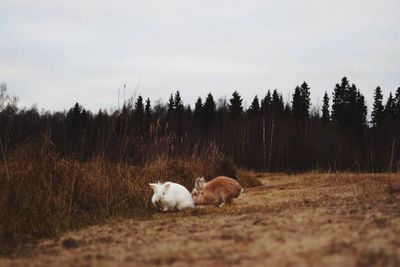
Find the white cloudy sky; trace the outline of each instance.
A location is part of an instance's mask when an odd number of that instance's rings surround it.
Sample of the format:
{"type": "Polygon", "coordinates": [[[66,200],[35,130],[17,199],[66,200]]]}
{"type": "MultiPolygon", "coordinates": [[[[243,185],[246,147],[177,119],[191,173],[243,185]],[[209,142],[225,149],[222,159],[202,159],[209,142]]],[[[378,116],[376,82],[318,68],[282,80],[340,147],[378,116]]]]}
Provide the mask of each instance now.
{"type": "Polygon", "coordinates": [[[267,90],[276,88],[282,92],[285,99],[289,97],[295,86],[305,80],[311,87],[313,105],[319,105],[324,91],[331,92],[334,85],[345,75],[361,89],[370,104],[372,100],[373,90],[379,84],[386,95],[400,86],[400,0],[335,0],[286,0],[266,1],[204,0],[116,1],[88,0],[84,1],[32,0],[0,0],[0,80],[7,83],[10,93],[20,97],[20,106],[30,106],[35,103],[41,108],[56,110],[68,108],[77,101],[92,110],[117,106],[118,89],[127,83],[126,95],[131,94],[140,80],[139,93],[154,100],[161,98],[166,101],[171,91],[180,90],[186,103],[193,103],[197,96],[204,96],[211,91],[215,98],[228,96],[237,89],[248,104],[255,95],[263,96],[267,90]]]}

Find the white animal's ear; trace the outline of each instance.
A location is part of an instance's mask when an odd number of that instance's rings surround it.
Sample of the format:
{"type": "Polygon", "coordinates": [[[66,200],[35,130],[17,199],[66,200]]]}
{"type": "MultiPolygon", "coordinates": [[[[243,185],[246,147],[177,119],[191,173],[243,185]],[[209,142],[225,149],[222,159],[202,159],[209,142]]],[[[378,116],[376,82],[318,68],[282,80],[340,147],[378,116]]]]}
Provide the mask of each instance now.
{"type": "Polygon", "coordinates": [[[170,185],[172,184],[168,183],[164,185],[164,191],[167,191],[170,187],[170,185]]]}
{"type": "Polygon", "coordinates": [[[153,190],[155,193],[157,186],[157,184],[153,183],[150,183],[149,185],[153,190]]]}

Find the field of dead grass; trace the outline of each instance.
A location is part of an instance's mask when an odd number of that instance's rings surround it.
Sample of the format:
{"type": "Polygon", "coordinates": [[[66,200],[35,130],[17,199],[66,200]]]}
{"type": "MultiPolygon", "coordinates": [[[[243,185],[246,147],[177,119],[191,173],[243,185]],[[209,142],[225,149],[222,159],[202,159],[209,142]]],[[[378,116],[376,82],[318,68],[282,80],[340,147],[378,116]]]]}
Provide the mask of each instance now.
{"type": "Polygon", "coordinates": [[[147,183],[158,181],[173,180],[189,188],[193,187],[194,179],[199,176],[204,176],[228,175],[237,178],[246,187],[258,185],[258,180],[249,172],[238,171],[230,160],[222,155],[216,150],[212,150],[207,153],[207,157],[199,155],[176,158],[168,157],[161,155],[143,165],[135,166],[122,162],[113,162],[102,157],[92,158],[84,162],[68,158],[63,158],[50,147],[43,145],[28,144],[4,156],[0,163],[0,254],[6,254],[15,248],[35,240],[57,236],[68,230],[77,230],[84,226],[100,223],[107,219],[119,217],[150,218],[155,211],[149,200],[153,192],[147,183]]]}
{"type": "Polygon", "coordinates": [[[22,250],[0,259],[0,266],[195,266],[400,266],[400,174],[356,174],[348,173],[332,174],[308,173],[296,175],[274,174],[260,174],[261,186],[246,189],[243,195],[232,204],[220,208],[212,207],[199,207],[195,210],[178,213],[156,213],[146,220],[128,219],[110,220],[102,224],[88,227],[76,232],[69,232],[55,239],[41,240],[22,250]]]}

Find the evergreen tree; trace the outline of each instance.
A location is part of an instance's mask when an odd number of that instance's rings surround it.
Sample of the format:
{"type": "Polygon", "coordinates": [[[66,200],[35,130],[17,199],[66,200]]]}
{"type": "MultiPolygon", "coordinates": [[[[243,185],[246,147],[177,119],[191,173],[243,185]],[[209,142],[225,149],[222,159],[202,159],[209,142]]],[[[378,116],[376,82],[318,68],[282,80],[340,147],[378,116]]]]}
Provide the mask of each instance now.
{"type": "Polygon", "coordinates": [[[366,122],[367,108],[365,102],[364,96],[360,92],[355,85],[349,86],[349,82],[345,76],[342,80],[341,84],[336,84],[333,94],[332,116],[332,120],[336,123],[343,128],[351,128],[360,129],[366,126],[366,122]]]}
{"type": "Polygon", "coordinates": [[[300,118],[303,116],[302,111],[302,98],[301,91],[299,86],[296,86],[295,90],[293,94],[292,103],[292,113],[295,118],[300,118]]]}
{"type": "Polygon", "coordinates": [[[267,93],[264,99],[266,104],[269,105],[270,105],[272,100],[271,92],[268,88],[267,93]]]}
{"type": "Polygon", "coordinates": [[[361,128],[366,126],[367,124],[367,118],[366,120],[367,112],[367,107],[366,105],[364,96],[357,90],[356,103],[356,110],[355,125],[361,127],[361,128]]]}
{"type": "Polygon", "coordinates": [[[83,108],[82,107],[77,101],[72,109],[70,109],[69,114],[73,118],[79,118],[83,108]]]}
{"type": "Polygon", "coordinates": [[[298,85],[295,89],[295,91],[293,95],[292,104],[292,108],[293,116],[296,118],[308,118],[309,116],[310,100],[310,89],[307,84],[306,82],[303,82],[300,87],[298,85]]]}
{"type": "Polygon", "coordinates": [[[76,102],[73,108],[70,109],[67,115],[67,118],[70,122],[71,131],[78,132],[82,131],[82,128],[84,123],[83,118],[84,117],[83,115],[85,111],[81,105],[77,102],[76,102]]]}
{"type": "Polygon", "coordinates": [[[145,113],[146,121],[149,122],[151,121],[152,114],[152,110],[150,98],[147,98],[145,108],[145,113]]]}
{"type": "Polygon", "coordinates": [[[175,107],[175,104],[173,95],[171,93],[167,106],[167,110],[168,114],[170,114],[174,111],[175,107]]]}
{"type": "Polygon", "coordinates": [[[198,97],[198,98],[195,104],[194,115],[194,116],[196,119],[200,119],[202,113],[203,105],[201,97],[198,97]]]}
{"type": "Polygon", "coordinates": [[[383,101],[383,97],[381,88],[379,86],[377,87],[376,88],[374,94],[374,99],[373,110],[371,114],[372,122],[374,127],[380,127],[384,119],[384,107],[382,101],[383,101]]]}
{"type": "Polygon", "coordinates": [[[349,82],[346,77],[343,77],[341,83],[342,84],[336,84],[333,93],[332,115],[332,120],[336,123],[340,125],[342,125],[345,120],[347,115],[345,110],[346,102],[347,101],[346,96],[347,96],[346,91],[349,86],[349,82]]]}
{"type": "Polygon", "coordinates": [[[243,113],[243,109],[242,102],[243,100],[240,95],[237,91],[234,91],[233,95],[232,93],[232,98],[228,101],[230,101],[230,104],[228,104],[229,111],[231,118],[235,120],[239,118],[242,114],[243,113]]]}
{"type": "Polygon", "coordinates": [[[268,90],[266,95],[265,96],[261,101],[261,111],[265,113],[268,112],[269,109],[271,104],[272,98],[271,99],[271,94],[270,90],[268,90]]]}
{"type": "Polygon", "coordinates": [[[144,108],[143,97],[140,95],[139,95],[135,103],[135,107],[134,112],[135,120],[137,120],[139,121],[143,119],[145,114],[144,112],[144,108]]]}
{"type": "Polygon", "coordinates": [[[68,128],[69,133],[71,136],[71,141],[74,147],[75,146],[80,146],[80,143],[85,132],[85,126],[87,122],[88,118],[88,115],[85,109],[77,102],[74,106],[75,107],[71,108],[67,114],[68,128]]]}
{"type": "Polygon", "coordinates": [[[396,105],[395,100],[393,97],[392,93],[390,92],[389,96],[385,105],[384,112],[384,119],[387,124],[391,124],[394,123],[396,116],[396,105]]]}
{"type": "Polygon", "coordinates": [[[322,119],[324,122],[328,122],[330,121],[329,104],[329,98],[327,93],[326,90],[323,98],[322,115],[322,119]]]}
{"type": "Polygon", "coordinates": [[[257,96],[258,95],[256,95],[253,100],[252,103],[249,108],[248,112],[251,114],[257,114],[260,110],[260,105],[259,100],[257,96]]]}
{"type": "Polygon", "coordinates": [[[180,95],[180,92],[178,91],[176,91],[174,99],[174,109],[177,115],[182,115],[184,112],[184,105],[180,95]]]}
{"type": "Polygon", "coordinates": [[[278,93],[277,89],[274,89],[273,93],[272,94],[271,107],[274,114],[279,115],[283,114],[284,109],[284,105],[282,95],[278,93]]]}
{"type": "Polygon", "coordinates": [[[202,120],[201,124],[203,128],[207,129],[211,128],[214,122],[216,115],[216,104],[213,97],[211,93],[209,93],[205,101],[204,105],[202,109],[202,120]]]}
{"type": "Polygon", "coordinates": [[[302,103],[301,109],[302,117],[308,118],[309,116],[309,111],[311,103],[310,98],[310,88],[306,82],[305,81],[301,84],[300,88],[301,96],[301,105],[302,103]]]}

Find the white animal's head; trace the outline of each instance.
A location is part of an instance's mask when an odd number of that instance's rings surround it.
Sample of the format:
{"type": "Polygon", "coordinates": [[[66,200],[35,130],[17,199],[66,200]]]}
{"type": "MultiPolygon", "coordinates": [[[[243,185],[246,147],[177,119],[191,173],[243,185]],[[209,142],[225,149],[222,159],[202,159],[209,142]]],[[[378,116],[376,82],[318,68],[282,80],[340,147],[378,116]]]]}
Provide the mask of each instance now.
{"type": "Polygon", "coordinates": [[[166,195],[169,189],[171,184],[170,183],[166,183],[162,184],[159,182],[157,183],[151,183],[149,184],[151,188],[152,188],[154,193],[152,197],[152,202],[154,206],[159,207],[160,207],[160,204],[165,202],[166,198],[166,195]]]}

